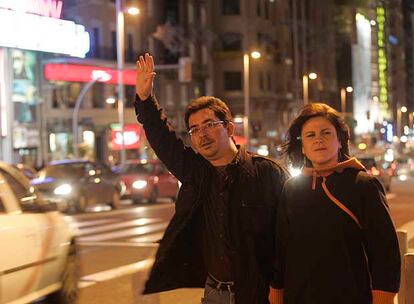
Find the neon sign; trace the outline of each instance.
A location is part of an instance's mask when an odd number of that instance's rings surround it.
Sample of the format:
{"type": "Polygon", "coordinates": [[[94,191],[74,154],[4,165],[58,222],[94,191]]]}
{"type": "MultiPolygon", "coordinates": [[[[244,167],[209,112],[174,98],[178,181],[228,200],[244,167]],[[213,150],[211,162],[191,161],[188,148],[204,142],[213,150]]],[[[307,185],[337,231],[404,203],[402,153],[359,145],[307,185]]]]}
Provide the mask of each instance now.
{"type": "Polygon", "coordinates": [[[71,21],[35,15],[13,10],[0,8],[0,46],[63,54],[83,58],[89,50],[90,46],[89,34],[82,25],[77,24],[71,21]]]}
{"type": "Polygon", "coordinates": [[[63,3],[62,1],[50,0],[0,0],[0,8],[11,10],[19,12],[39,15],[49,17],[60,19],[62,11],[63,3]]]}
{"type": "Polygon", "coordinates": [[[379,97],[381,109],[385,115],[388,108],[388,79],[387,75],[388,63],[386,53],[385,25],[385,9],[382,7],[377,7],[376,12],[377,16],[378,34],[378,56],[379,78],[379,87],[380,85],[379,97]]]}

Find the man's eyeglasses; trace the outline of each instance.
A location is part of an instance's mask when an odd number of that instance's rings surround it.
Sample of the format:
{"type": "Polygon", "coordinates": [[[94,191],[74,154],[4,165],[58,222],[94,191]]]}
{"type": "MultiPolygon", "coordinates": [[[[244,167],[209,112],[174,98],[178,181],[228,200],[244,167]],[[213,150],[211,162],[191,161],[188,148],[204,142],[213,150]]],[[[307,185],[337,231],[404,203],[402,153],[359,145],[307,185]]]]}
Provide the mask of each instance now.
{"type": "Polygon", "coordinates": [[[195,126],[191,128],[190,128],[188,132],[190,136],[198,135],[202,132],[200,131],[210,131],[217,125],[221,124],[225,125],[227,123],[224,121],[209,121],[204,123],[199,126],[195,126]]]}

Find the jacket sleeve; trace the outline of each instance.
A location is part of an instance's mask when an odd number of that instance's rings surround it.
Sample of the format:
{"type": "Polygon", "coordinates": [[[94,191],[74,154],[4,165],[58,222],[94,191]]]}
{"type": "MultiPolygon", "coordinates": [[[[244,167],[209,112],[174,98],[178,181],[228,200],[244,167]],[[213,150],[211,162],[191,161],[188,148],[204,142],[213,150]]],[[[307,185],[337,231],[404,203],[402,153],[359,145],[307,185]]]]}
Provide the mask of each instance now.
{"type": "Polygon", "coordinates": [[[362,223],[368,261],[370,269],[372,281],[372,287],[373,291],[379,291],[395,293],[399,291],[400,277],[400,269],[401,265],[398,241],[393,223],[390,216],[384,190],[381,184],[376,178],[371,177],[364,182],[362,191],[363,195],[363,202],[362,223]]]}
{"type": "Polygon", "coordinates": [[[162,114],[162,110],[159,105],[154,96],[151,96],[146,100],[142,102],[136,94],[136,100],[134,104],[137,119],[143,126],[148,140],[158,157],[167,167],[175,177],[181,181],[183,181],[185,174],[189,172],[189,168],[192,168],[191,162],[196,161],[196,153],[189,147],[185,146],[181,139],[177,138],[176,133],[169,126],[166,117],[162,114]]]}
{"type": "Polygon", "coordinates": [[[277,212],[275,230],[275,257],[273,265],[273,272],[271,284],[271,287],[279,291],[278,293],[282,292],[284,285],[284,281],[287,244],[288,239],[289,235],[289,223],[287,211],[286,184],[282,191],[277,212]]]}

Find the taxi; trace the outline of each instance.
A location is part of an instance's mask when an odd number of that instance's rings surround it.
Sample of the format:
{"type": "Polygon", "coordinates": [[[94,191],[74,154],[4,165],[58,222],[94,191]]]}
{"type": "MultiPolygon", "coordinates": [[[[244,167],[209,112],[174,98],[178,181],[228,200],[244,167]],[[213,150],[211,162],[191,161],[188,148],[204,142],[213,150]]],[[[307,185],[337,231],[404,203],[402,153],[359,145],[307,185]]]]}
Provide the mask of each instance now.
{"type": "Polygon", "coordinates": [[[56,206],[45,201],[26,177],[17,168],[0,161],[0,242],[1,246],[0,255],[0,304],[7,304],[30,303],[44,297],[50,303],[76,303],[78,292],[79,266],[74,236],[75,232],[69,220],[56,210],[56,206]]]}

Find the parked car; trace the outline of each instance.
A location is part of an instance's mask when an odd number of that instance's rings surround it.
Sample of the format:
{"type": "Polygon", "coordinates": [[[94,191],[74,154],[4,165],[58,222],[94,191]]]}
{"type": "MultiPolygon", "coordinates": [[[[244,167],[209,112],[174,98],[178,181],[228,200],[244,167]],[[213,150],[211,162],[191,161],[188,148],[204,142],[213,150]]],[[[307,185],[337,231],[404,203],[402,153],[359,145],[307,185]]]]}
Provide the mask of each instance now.
{"type": "Polygon", "coordinates": [[[157,199],[161,197],[167,197],[175,200],[179,187],[179,182],[160,161],[154,160],[147,161],[145,160],[137,160],[135,161],[127,161],[124,165],[120,166],[119,171],[120,176],[125,185],[125,192],[123,197],[131,199],[136,203],[138,203],[144,200],[150,203],[156,202],[157,199]]]}
{"type": "Polygon", "coordinates": [[[378,178],[383,185],[386,190],[386,191],[390,191],[391,187],[392,175],[392,173],[383,166],[380,160],[378,161],[372,156],[361,156],[363,157],[358,157],[359,161],[363,164],[367,171],[378,178]]]}
{"type": "Polygon", "coordinates": [[[37,179],[32,180],[32,184],[36,186],[41,191],[45,198],[58,204],[59,210],[73,212],[73,211],[82,212],[87,210],[95,206],[104,204],[109,205],[115,209],[120,207],[120,199],[123,186],[118,176],[109,169],[106,165],[84,160],[63,160],[52,162],[40,171],[37,179]]]}
{"type": "Polygon", "coordinates": [[[0,242],[2,246],[0,253],[0,303],[31,303],[40,298],[46,298],[49,303],[67,304],[76,303],[78,292],[79,268],[74,235],[69,220],[56,210],[56,206],[45,201],[28,179],[18,170],[11,165],[0,162],[0,242]]]}

